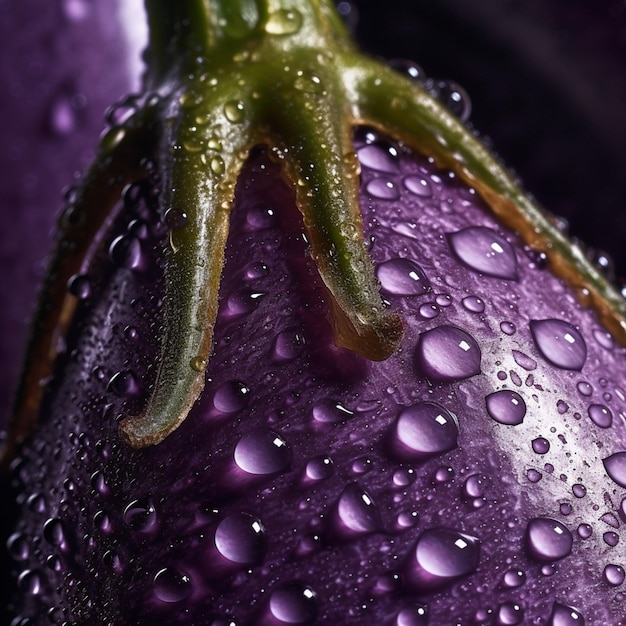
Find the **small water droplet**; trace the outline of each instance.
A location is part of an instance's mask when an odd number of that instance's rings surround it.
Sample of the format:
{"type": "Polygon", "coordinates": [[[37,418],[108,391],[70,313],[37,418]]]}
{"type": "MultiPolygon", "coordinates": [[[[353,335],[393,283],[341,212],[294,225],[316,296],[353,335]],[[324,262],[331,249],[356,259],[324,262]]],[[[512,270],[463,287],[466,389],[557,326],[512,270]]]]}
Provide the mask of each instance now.
{"type": "Polygon", "coordinates": [[[516,625],[522,623],[524,616],[524,612],[521,606],[514,602],[505,602],[498,606],[497,615],[497,624],[501,626],[516,625]]]}
{"type": "Polygon", "coordinates": [[[587,539],[591,537],[593,533],[593,529],[590,525],[585,523],[582,523],[578,526],[577,531],[578,535],[583,539],[587,539]]]}
{"type": "Polygon", "coordinates": [[[147,498],[140,498],[132,501],[124,510],[123,517],[124,521],[130,528],[136,532],[150,532],[156,525],[157,519],[157,515],[155,507],[151,499],[147,498]]]}
{"type": "Polygon", "coordinates": [[[350,483],[343,490],[336,504],[336,518],[339,525],[337,529],[340,535],[362,535],[380,530],[382,526],[378,510],[371,496],[356,483],[350,483]]]}
{"type": "Polygon", "coordinates": [[[14,533],[7,539],[7,550],[12,558],[17,561],[24,561],[29,557],[30,549],[29,541],[27,539],[22,533],[14,533]]]}
{"type": "Polygon", "coordinates": [[[508,588],[517,588],[525,584],[527,576],[526,576],[525,572],[519,569],[510,569],[506,571],[503,577],[503,585],[508,588]]]}
{"type": "Polygon", "coordinates": [[[389,144],[378,141],[364,146],[358,149],[358,157],[361,165],[377,171],[393,174],[399,172],[398,157],[398,153],[397,149],[389,144]]]}
{"type": "Polygon", "coordinates": [[[233,100],[228,102],[224,106],[224,113],[227,119],[232,123],[240,123],[244,120],[245,112],[245,108],[244,103],[240,101],[233,100]]]}
{"type": "Polygon", "coordinates": [[[194,356],[190,361],[190,367],[195,371],[200,373],[204,371],[206,367],[207,363],[206,359],[200,356],[194,356]]]}
{"type": "Polygon", "coordinates": [[[580,394],[586,397],[590,397],[593,393],[593,389],[592,385],[585,381],[581,381],[577,383],[577,389],[580,394]]]}
{"type": "Polygon", "coordinates": [[[485,227],[471,227],[452,233],[447,233],[448,242],[453,252],[460,261],[469,268],[475,271],[489,276],[511,280],[517,280],[517,260],[515,252],[507,240],[496,233],[493,229],[485,227]]]}
{"type": "Polygon", "coordinates": [[[247,513],[235,513],[224,518],[216,528],[214,541],[217,549],[222,556],[232,562],[243,565],[253,565],[258,564],[262,561],[265,550],[265,529],[259,519],[247,513]]]}
{"type": "Polygon", "coordinates": [[[319,401],[313,406],[312,415],[315,421],[323,423],[338,423],[350,418],[355,414],[336,401],[328,398],[319,401]]]}
{"type": "Polygon", "coordinates": [[[287,469],[291,463],[292,456],[290,447],[280,435],[270,429],[262,428],[256,428],[244,434],[235,446],[234,459],[238,467],[249,474],[260,475],[268,475],[278,473],[287,469]]]}
{"type": "Polygon", "coordinates": [[[572,486],[572,492],[576,498],[582,498],[586,496],[586,487],[579,483],[577,483],[572,486]]]}
{"type": "Polygon", "coordinates": [[[623,452],[618,452],[604,459],[603,460],[603,464],[608,475],[614,482],[622,487],[626,488],[626,452],[622,451],[623,452]]]}
{"type": "Polygon", "coordinates": [[[279,623],[300,625],[311,624],[315,622],[318,611],[317,593],[308,585],[299,581],[291,581],[280,585],[271,592],[269,602],[269,608],[272,615],[279,623]]]}
{"type": "Polygon", "coordinates": [[[225,312],[229,316],[237,316],[251,313],[258,308],[259,305],[263,298],[266,294],[261,292],[257,292],[247,289],[242,289],[232,294],[227,298],[225,312]]]}
{"type": "Polygon", "coordinates": [[[600,346],[607,350],[612,350],[614,346],[614,342],[613,338],[611,334],[601,329],[594,329],[593,334],[594,338],[600,346]]]}
{"type": "Polygon", "coordinates": [[[480,558],[480,542],[477,538],[449,528],[432,528],[422,531],[411,551],[405,565],[405,571],[409,585],[419,590],[429,591],[444,586],[464,576],[471,574],[477,569],[480,558]]]}
{"type": "Polygon", "coordinates": [[[415,353],[415,360],[418,371],[433,382],[448,382],[462,380],[480,374],[481,354],[478,344],[474,338],[465,331],[455,326],[442,325],[421,334],[415,353]]]}
{"type": "Polygon", "coordinates": [[[485,309],[485,303],[480,297],[476,296],[468,296],[462,299],[462,304],[466,310],[475,313],[483,313],[485,309]]]}
{"type": "Polygon", "coordinates": [[[75,274],[68,279],[67,288],[69,293],[79,299],[84,300],[90,297],[92,293],[92,290],[90,278],[84,274],[75,274]]]}
{"type": "Polygon", "coordinates": [[[548,622],[547,626],[584,626],[585,622],[584,618],[578,610],[572,607],[561,604],[557,602],[554,602],[551,615],[548,622]]]}
{"type": "Polygon", "coordinates": [[[392,454],[401,460],[422,461],[456,448],[459,431],[457,420],[448,410],[438,404],[431,402],[420,402],[401,411],[390,430],[389,441],[392,454]]]}
{"type": "Polygon", "coordinates": [[[386,180],[382,178],[376,178],[369,181],[366,186],[366,190],[372,197],[383,200],[396,200],[400,196],[399,191],[394,183],[390,180],[386,180]]]}
{"type": "Polygon", "coordinates": [[[516,331],[516,326],[512,322],[504,321],[500,323],[500,328],[503,333],[507,335],[512,336],[516,331]]]}
{"type": "Polygon", "coordinates": [[[171,567],[166,567],[157,572],[153,581],[154,594],[162,601],[168,603],[176,603],[188,598],[192,591],[192,585],[190,577],[171,567]]]}
{"type": "Polygon", "coordinates": [[[573,537],[569,530],[561,523],[553,519],[549,518],[540,517],[531,519],[527,525],[526,534],[526,546],[531,557],[540,562],[547,562],[559,560],[569,555],[571,551],[573,543],[573,537]]]}
{"type": "Polygon", "coordinates": [[[120,267],[128,269],[141,269],[145,264],[145,259],[142,250],[142,246],[139,239],[127,235],[123,235],[114,239],[109,248],[109,256],[112,262],[120,267]]]}
{"type": "Polygon", "coordinates": [[[603,573],[603,577],[606,583],[614,587],[620,586],[626,578],[626,573],[623,567],[615,564],[609,564],[604,567],[603,573]]]}
{"type": "Polygon", "coordinates": [[[522,423],[526,414],[527,407],[525,401],[517,392],[509,390],[500,390],[486,396],[486,405],[487,411],[491,418],[500,423],[506,425],[518,425],[522,423]]]}
{"type": "Polygon", "coordinates": [[[92,3],[86,0],[63,0],[62,4],[63,12],[68,19],[75,22],[82,21],[88,16],[91,11],[92,3]]]}
{"type": "Polygon", "coordinates": [[[302,353],[305,343],[304,337],[298,328],[289,328],[279,333],[275,338],[272,350],[272,359],[276,362],[287,362],[296,359],[302,353]]]}
{"type": "Polygon", "coordinates": [[[619,536],[616,532],[608,531],[610,532],[605,532],[603,535],[603,539],[605,543],[611,547],[615,547],[619,542],[619,536]]]}
{"type": "Polygon", "coordinates": [[[311,481],[320,481],[329,478],[333,472],[333,463],[330,457],[323,455],[312,457],[306,464],[305,471],[306,478],[311,481]]]}
{"type": "Polygon", "coordinates": [[[42,582],[40,574],[35,570],[26,569],[20,573],[17,581],[18,587],[21,591],[28,595],[38,595],[42,590],[42,582]]]}
{"type": "Polygon", "coordinates": [[[428,611],[426,606],[421,604],[414,605],[402,608],[396,615],[394,621],[391,626],[428,626],[428,611]]]}
{"type": "Polygon", "coordinates": [[[588,414],[592,421],[599,427],[604,429],[608,428],[612,425],[613,415],[610,409],[604,405],[592,404],[588,408],[588,414]]]}
{"type": "Polygon", "coordinates": [[[434,303],[430,302],[420,306],[418,310],[419,315],[424,319],[433,319],[439,315],[440,311],[439,307],[434,303]]]}
{"type": "Polygon", "coordinates": [[[536,345],[540,352],[547,361],[559,368],[563,369],[580,371],[586,361],[587,349],[585,342],[581,334],[569,323],[556,319],[530,320],[531,332],[536,345]]]}
{"type": "Polygon", "coordinates": [[[248,405],[250,391],[245,384],[239,381],[229,381],[219,386],[215,391],[213,398],[213,404],[216,409],[223,413],[234,413],[243,409],[248,405]]]}
{"type": "Polygon", "coordinates": [[[439,80],[433,86],[437,98],[456,116],[464,123],[470,118],[472,106],[470,98],[466,90],[457,83],[450,80],[439,80]]]}
{"type": "Polygon", "coordinates": [[[268,34],[275,35],[289,35],[297,33],[302,26],[302,15],[298,10],[292,9],[280,9],[270,13],[265,24],[265,29],[268,34]]]}
{"type": "Polygon", "coordinates": [[[271,228],[275,225],[276,218],[274,210],[272,208],[265,205],[255,205],[249,209],[246,215],[246,221],[247,225],[250,230],[259,230],[271,228]]]}
{"type": "Polygon", "coordinates": [[[134,373],[129,370],[123,370],[115,373],[110,379],[108,383],[107,388],[119,397],[131,397],[139,394],[141,387],[134,373]]]}
{"type": "Polygon", "coordinates": [[[517,350],[512,350],[512,355],[517,365],[521,367],[527,371],[534,371],[537,367],[537,362],[533,359],[527,355],[517,350]]]}
{"type": "Polygon", "coordinates": [[[412,260],[404,258],[396,258],[384,262],[378,265],[376,269],[376,275],[381,284],[382,291],[388,294],[408,296],[422,295],[430,291],[430,284],[422,268],[412,260]]]}
{"type": "Polygon", "coordinates": [[[408,191],[415,195],[424,198],[432,197],[432,187],[430,181],[423,177],[414,175],[409,175],[404,178],[403,182],[408,191]]]}
{"type": "Polygon", "coordinates": [[[547,453],[550,449],[550,443],[547,439],[542,437],[534,438],[531,443],[533,451],[538,454],[542,455],[547,453]]]}
{"type": "Polygon", "coordinates": [[[463,487],[463,496],[467,499],[481,498],[484,496],[486,487],[486,481],[485,477],[479,474],[471,474],[465,481],[463,487]]]}

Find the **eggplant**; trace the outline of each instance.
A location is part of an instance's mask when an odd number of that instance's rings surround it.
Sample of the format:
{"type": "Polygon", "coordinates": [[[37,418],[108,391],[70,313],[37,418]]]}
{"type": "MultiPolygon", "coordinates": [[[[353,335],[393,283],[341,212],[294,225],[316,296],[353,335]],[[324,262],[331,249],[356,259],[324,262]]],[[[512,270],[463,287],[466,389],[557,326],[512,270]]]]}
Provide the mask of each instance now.
{"type": "Polygon", "coordinates": [[[217,2],[223,21],[212,22],[193,1],[172,7],[148,2],[152,30],[146,94],[129,103],[129,116],[107,130],[95,163],[68,197],[55,259],[44,289],[8,446],[21,448],[13,467],[21,513],[8,546],[19,568],[15,622],[97,623],[406,624],[623,623],[619,529],[624,520],[624,302],[576,243],[569,241],[465,127],[421,87],[384,65],[357,55],[330,6],[320,3],[259,15],[245,2],[244,21],[217,2]],[[217,213],[234,197],[223,263],[224,220],[218,245],[204,226],[216,204],[206,201],[207,187],[218,196],[217,213]],[[217,65],[207,56],[195,61],[208,25],[219,24],[214,38],[226,46],[217,65]],[[260,74],[248,68],[289,52],[308,65],[260,74]],[[294,44],[255,44],[257,20],[271,37],[293,38],[294,44]],[[323,25],[310,58],[311,22],[323,25]]]}

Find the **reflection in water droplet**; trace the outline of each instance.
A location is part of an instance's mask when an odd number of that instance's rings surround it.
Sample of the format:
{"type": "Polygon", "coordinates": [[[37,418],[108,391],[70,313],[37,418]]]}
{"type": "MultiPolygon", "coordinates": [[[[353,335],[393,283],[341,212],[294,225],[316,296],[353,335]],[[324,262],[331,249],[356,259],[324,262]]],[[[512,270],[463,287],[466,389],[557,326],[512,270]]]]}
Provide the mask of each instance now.
{"type": "Polygon", "coordinates": [[[318,607],[317,595],[311,587],[299,581],[292,581],[281,585],[272,591],[270,595],[269,606],[270,611],[273,617],[281,623],[301,625],[313,623],[317,617],[318,607]]]}
{"type": "Polygon", "coordinates": [[[23,561],[28,558],[30,551],[30,543],[24,535],[20,533],[13,533],[7,541],[7,550],[12,558],[17,561],[23,561]]]}
{"type": "Polygon", "coordinates": [[[231,562],[243,565],[253,565],[261,563],[265,549],[265,529],[259,519],[246,513],[235,513],[224,518],[216,528],[214,542],[220,554],[231,562]]]}
{"type": "Polygon", "coordinates": [[[491,418],[502,424],[509,425],[518,425],[522,423],[526,414],[527,407],[525,402],[521,396],[516,392],[508,390],[501,390],[490,394],[486,398],[486,403],[487,411],[491,418]]]}
{"type": "Polygon", "coordinates": [[[392,454],[401,460],[422,461],[456,448],[459,431],[458,424],[453,414],[443,407],[435,403],[429,402],[422,402],[406,408],[400,412],[390,431],[389,440],[392,454]]]}
{"type": "Polygon", "coordinates": [[[238,467],[248,473],[256,475],[265,475],[274,474],[286,470],[291,462],[291,450],[286,441],[274,431],[264,428],[256,428],[243,435],[236,445],[234,452],[234,459],[238,467]]]}
{"type": "Polygon", "coordinates": [[[415,360],[418,371],[433,382],[447,382],[460,380],[474,376],[480,373],[481,357],[480,349],[475,339],[465,331],[454,326],[442,325],[421,334],[415,353],[415,360]]]}
{"type": "Polygon", "coordinates": [[[360,535],[377,531],[381,529],[381,522],[377,508],[370,495],[366,492],[356,483],[350,483],[343,490],[336,504],[337,518],[342,527],[340,530],[345,530],[352,534],[360,535]]]}
{"type": "Polygon", "coordinates": [[[480,543],[478,539],[453,529],[445,528],[432,528],[425,530],[421,533],[406,562],[405,569],[407,580],[411,587],[420,590],[432,590],[446,585],[459,578],[473,573],[478,567],[480,556],[480,543]]]}
{"type": "Polygon", "coordinates": [[[380,178],[376,178],[369,181],[366,186],[366,190],[372,197],[383,200],[395,200],[399,198],[399,191],[392,181],[380,178]]]}
{"type": "Polygon", "coordinates": [[[578,610],[572,607],[561,604],[557,602],[554,602],[551,615],[548,622],[547,626],[584,626],[585,622],[584,618],[578,610]]]}
{"type": "Polygon", "coordinates": [[[564,525],[557,521],[549,518],[540,517],[531,519],[527,525],[526,534],[526,546],[531,557],[540,562],[544,562],[555,561],[564,558],[570,554],[573,543],[573,538],[571,533],[564,525]]]}
{"type": "Polygon", "coordinates": [[[607,564],[603,571],[603,577],[605,581],[610,585],[614,587],[620,586],[626,578],[626,573],[623,567],[613,564],[607,564]]]}
{"type": "Polygon", "coordinates": [[[569,323],[556,319],[546,319],[542,320],[530,320],[530,326],[532,335],[536,345],[540,352],[546,360],[557,367],[563,369],[580,371],[585,363],[587,352],[586,344],[581,334],[569,323]]]}
{"type": "Polygon", "coordinates": [[[603,462],[606,472],[611,479],[620,486],[626,488],[626,452],[622,451],[623,452],[618,452],[604,459],[603,462]]]}
{"type": "Polygon", "coordinates": [[[408,296],[422,295],[430,291],[430,284],[422,268],[410,259],[396,258],[384,262],[378,265],[376,269],[376,275],[381,284],[383,292],[388,294],[408,296]]]}
{"type": "Polygon", "coordinates": [[[490,228],[480,227],[471,227],[452,233],[447,234],[449,245],[459,260],[470,269],[489,276],[511,280],[517,280],[517,259],[514,251],[510,243],[490,228]]]}
{"type": "Polygon", "coordinates": [[[592,421],[598,426],[605,429],[610,427],[612,425],[613,415],[610,409],[604,405],[592,404],[588,408],[588,414],[592,421]]]}
{"type": "Polygon", "coordinates": [[[157,572],[153,581],[154,594],[162,601],[168,603],[174,603],[182,601],[190,595],[192,591],[191,579],[187,575],[183,574],[171,567],[166,567],[157,572]]]}

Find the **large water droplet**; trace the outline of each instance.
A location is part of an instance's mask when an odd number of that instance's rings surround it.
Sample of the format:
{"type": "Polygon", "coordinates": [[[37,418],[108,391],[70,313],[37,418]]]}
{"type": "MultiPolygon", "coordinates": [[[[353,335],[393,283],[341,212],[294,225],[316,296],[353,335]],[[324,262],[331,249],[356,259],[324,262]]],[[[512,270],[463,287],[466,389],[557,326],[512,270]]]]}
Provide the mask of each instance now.
{"type": "Polygon", "coordinates": [[[396,258],[384,262],[378,265],[376,269],[376,275],[381,284],[382,290],[388,294],[408,296],[422,295],[430,291],[430,284],[422,268],[413,261],[409,259],[401,258],[396,258]]]}
{"type": "Polygon", "coordinates": [[[340,526],[338,529],[340,534],[361,535],[373,532],[380,530],[382,526],[378,510],[371,496],[356,483],[350,483],[343,490],[336,504],[337,520],[340,526]]]}
{"type": "Polygon", "coordinates": [[[553,519],[540,517],[531,519],[528,524],[526,531],[526,545],[530,555],[536,560],[540,562],[546,562],[555,561],[564,558],[570,554],[573,543],[573,538],[571,532],[561,523],[553,519]]]}
{"type": "Polygon", "coordinates": [[[540,352],[546,360],[557,367],[563,369],[580,371],[585,363],[587,352],[586,344],[581,334],[569,323],[556,319],[546,319],[542,320],[531,320],[530,325],[531,332],[536,345],[540,352]]]}
{"type": "Polygon", "coordinates": [[[229,381],[219,386],[216,390],[213,397],[213,404],[216,409],[223,413],[234,413],[241,410],[246,407],[249,401],[249,389],[241,381],[229,381]]]}
{"type": "Polygon", "coordinates": [[[610,409],[603,405],[593,404],[588,407],[588,414],[592,421],[598,426],[605,429],[610,427],[612,425],[613,415],[610,409]]]}
{"type": "Polygon", "coordinates": [[[461,380],[479,374],[481,370],[481,351],[475,339],[465,331],[454,326],[442,325],[421,334],[415,353],[415,360],[418,371],[433,382],[445,382],[461,380]]]}
{"type": "Polygon", "coordinates": [[[505,587],[510,588],[517,588],[523,585],[526,581],[526,575],[524,571],[517,569],[511,569],[504,573],[503,579],[503,583],[505,587]]]}
{"type": "Polygon", "coordinates": [[[144,265],[144,261],[141,244],[140,240],[134,237],[123,235],[113,240],[109,248],[109,257],[117,266],[129,269],[140,269],[144,265]]]}
{"type": "Polygon", "coordinates": [[[417,196],[426,198],[432,196],[432,190],[431,183],[425,178],[420,176],[411,175],[404,177],[404,185],[410,192],[417,196]]]}
{"type": "Polygon", "coordinates": [[[534,452],[542,455],[547,453],[550,449],[550,443],[545,437],[539,437],[532,440],[531,445],[534,452]]]}
{"type": "Polygon", "coordinates": [[[557,602],[554,602],[551,615],[548,622],[547,626],[584,626],[585,622],[584,618],[578,610],[572,607],[561,604],[557,602]]]}
{"type": "Polygon", "coordinates": [[[387,173],[396,173],[399,171],[398,160],[398,154],[397,149],[392,146],[378,142],[362,146],[358,151],[358,157],[361,164],[366,167],[379,171],[387,173]]]}
{"type": "Polygon", "coordinates": [[[501,390],[490,394],[486,398],[486,405],[487,411],[491,418],[502,424],[509,425],[517,425],[522,423],[526,414],[527,407],[525,402],[519,394],[513,391],[507,390],[501,390]]]}
{"type": "Polygon", "coordinates": [[[215,545],[220,554],[231,562],[243,565],[254,565],[261,562],[265,551],[265,529],[259,519],[247,513],[236,513],[225,517],[219,524],[215,532],[215,545]]]}
{"type": "Polygon", "coordinates": [[[610,585],[616,587],[622,585],[626,577],[626,573],[623,567],[615,564],[609,564],[604,567],[603,573],[603,577],[605,581],[610,585]]]}
{"type": "Polygon", "coordinates": [[[333,472],[333,463],[330,457],[323,455],[312,457],[306,464],[305,473],[306,479],[313,481],[323,480],[329,478],[333,472]]]}
{"type": "Polygon", "coordinates": [[[604,459],[603,460],[603,464],[608,475],[613,481],[622,487],[626,488],[626,452],[622,451],[614,454],[604,459]]]}
{"type": "Polygon", "coordinates": [[[247,473],[258,475],[267,475],[281,472],[288,468],[291,462],[291,450],[286,441],[278,434],[270,429],[262,428],[256,428],[243,435],[235,446],[234,457],[237,466],[247,473]]]}
{"type": "Polygon", "coordinates": [[[58,518],[50,518],[43,524],[43,535],[45,540],[50,544],[54,546],[60,546],[64,541],[64,531],[63,522],[58,518]]]}
{"type": "Polygon", "coordinates": [[[153,582],[154,594],[162,601],[168,603],[174,603],[182,601],[190,595],[192,591],[191,579],[186,575],[169,566],[160,570],[155,576],[153,582]]]}
{"type": "Polygon", "coordinates": [[[422,402],[406,408],[399,414],[394,424],[391,428],[389,441],[393,455],[402,460],[422,461],[456,448],[459,431],[458,424],[453,414],[438,404],[431,402],[422,402]]]}
{"type": "Polygon", "coordinates": [[[514,249],[506,240],[490,228],[478,226],[447,234],[448,241],[452,250],[460,261],[472,270],[494,277],[512,280],[517,280],[517,260],[514,249]]]}
{"type": "Polygon", "coordinates": [[[123,517],[125,523],[136,532],[148,532],[153,529],[156,524],[157,518],[156,510],[152,501],[148,498],[141,498],[132,501],[124,510],[123,517]]]}
{"type": "Polygon", "coordinates": [[[288,624],[304,625],[313,623],[317,617],[318,607],[317,595],[311,587],[299,581],[293,581],[280,585],[270,593],[269,608],[273,617],[281,623],[288,624]]]}
{"type": "Polygon", "coordinates": [[[524,616],[524,612],[522,608],[519,604],[512,602],[505,602],[498,607],[497,614],[497,624],[501,626],[517,625],[523,622],[524,616]]]}
{"type": "Polygon", "coordinates": [[[400,194],[396,186],[392,181],[381,178],[376,178],[369,181],[366,186],[366,190],[372,197],[384,200],[395,200],[399,198],[400,194]]]}
{"type": "Polygon", "coordinates": [[[446,585],[459,578],[473,573],[478,567],[480,556],[480,542],[477,538],[449,528],[433,528],[425,530],[421,533],[407,561],[405,570],[409,584],[419,590],[432,590],[446,585]]]}
{"type": "Polygon", "coordinates": [[[428,622],[428,615],[427,606],[420,604],[416,604],[416,605],[403,608],[397,613],[394,621],[391,626],[427,626],[428,622]]]}

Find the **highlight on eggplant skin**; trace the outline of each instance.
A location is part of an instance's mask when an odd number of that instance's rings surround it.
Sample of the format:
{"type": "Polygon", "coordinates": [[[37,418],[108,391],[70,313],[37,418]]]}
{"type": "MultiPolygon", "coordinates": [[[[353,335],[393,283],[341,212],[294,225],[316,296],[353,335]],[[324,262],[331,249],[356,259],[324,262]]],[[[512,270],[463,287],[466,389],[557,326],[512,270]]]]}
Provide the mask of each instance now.
{"type": "Polygon", "coordinates": [[[361,163],[360,196],[365,232],[385,306],[401,314],[405,331],[399,350],[379,364],[337,347],[325,318],[330,297],[312,262],[292,186],[284,183],[281,156],[256,149],[238,179],[211,357],[188,365],[207,372],[207,387],[184,424],[158,446],[135,453],[118,440],[117,420],[141,411],[159,375],[162,346],[138,341],[165,326],[163,272],[176,245],[176,228],[154,201],[163,182],[158,157],[147,165],[147,177],[127,185],[106,245],[94,255],[88,276],[71,281],[79,300],[61,376],[52,383],[46,403],[50,410],[32,446],[26,448],[15,472],[33,491],[10,545],[23,569],[19,577],[25,613],[47,607],[60,619],[131,619],[132,623],[238,618],[245,623],[325,623],[346,613],[354,624],[390,616],[437,624],[453,613],[467,620],[573,620],[590,623],[619,619],[618,593],[623,567],[611,557],[619,539],[623,455],[620,413],[622,348],[600,324],[593,309],[580,306],[581,292],[553,277],[543,265],[543,254],[492,216],[490,208],[455,174],[374,131],[360,131],[354,142],[361,163]],[[335,600],[338,569],[350,562],[364,579],[339,603],[335,600]],[[47,553],[45,570],[41,554],[20,552],[26,538],[40,533],[47,553]],[[591,583],[598,593],[589,597],[589,563],[607,562],[591,583]],[[104,571],[109,585],[98,608],[93,606],[104,571]],[[495,523],[505,524],[498,539],[484,531],[495,523]],[[68,596],[58,596],[55,576],[67,583],[68,596]],[[535,604],[521,599],[521,589],[542,599],[535,604]],[[493,590],[488,602],[472,591],[477,588],[493,590]],[[239,593],[255,599],[250,607],[240,607],[239,593]],[[443,574],[438,565],[452,558],[453,566],[443,574]],[[37,460],[51,456],[45,470],[37,460]],[[89,290],[93,279],[103,292],[89,290]]]}

